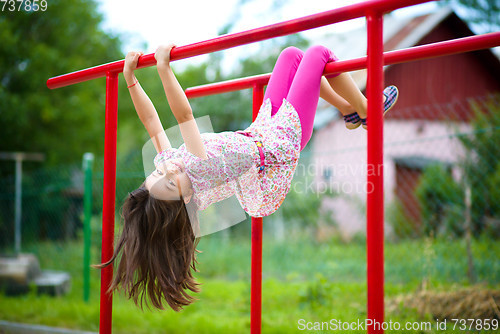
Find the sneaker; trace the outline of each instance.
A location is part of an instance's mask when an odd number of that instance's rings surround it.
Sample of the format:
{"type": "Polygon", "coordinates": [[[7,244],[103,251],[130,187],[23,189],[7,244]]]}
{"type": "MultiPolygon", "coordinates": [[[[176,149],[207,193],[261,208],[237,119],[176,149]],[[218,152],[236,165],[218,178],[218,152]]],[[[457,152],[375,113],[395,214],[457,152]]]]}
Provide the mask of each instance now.
{"type": "Polygon", "coordinates": [[[383,92],[383,94],[386,98],[385,102],[384,103],[384,115],[394,106],[398,99],[399,93],[399,92],[396,86],[393,85],[386,87],[383,92]]]}
{"type": "Polygon", "coordinates": [[[357,113],[358,112],[355,112],[348,115],[343,115],[344,119],[346,128],[352,130],[358,128],[361,124],[361,119],[357,113]]]}
{"type": "MultiPolygon", "coordinates": [[[[385,115],[396,103],[398,99],[399,93],[399,92],[396,86],[392,85],[387,87],[383,90],[383,95],[387,98],[384,102],[384,111],[383,115],[385,115]]],[[[361,119],[361,123],[364,129],[367,129],[367,119],[365,118],[366,119],[361,119]]]]}

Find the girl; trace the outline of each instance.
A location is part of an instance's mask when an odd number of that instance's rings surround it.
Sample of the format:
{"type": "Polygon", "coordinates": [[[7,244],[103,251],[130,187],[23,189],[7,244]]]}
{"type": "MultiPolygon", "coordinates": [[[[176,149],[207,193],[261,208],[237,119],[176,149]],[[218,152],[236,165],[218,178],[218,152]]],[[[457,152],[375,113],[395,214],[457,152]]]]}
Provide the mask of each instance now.
{"type": "MultiPolygon", "coordinates": [[[[353,129],[362,125],[366,128],[367,101],[347,72],[328,79],[322,76],[326,62],[338,60],[331,51],[321,46],[315,46],[303,52],[293,47],[286,48],[278,58],[264,96],[264,102],[255,121],[245,131],[200,134],[187,98],[170,67],[170,52],[174,45],[159,46],[156,52],[157,68],[168,102],[179,125],[184,144],[178,149],[172,148],[151,102],[143,90],[134,74],[141,53],[131,52],[127,54],[123,72],[137,113],[149,134],[158,153],[154,160],[156,170],[148,176],[143,184],[126,198],[122,211],[124,222],[123,231],[112,258],[98,267],[108,266],[121,254],[118,267],[110,291],[120,287],[140,306],[149,299],[154,307],[163,309],[165,301],[172,309],[178,311],[195,300],[187,291],[199,292],[198,284],[191,273],[196,270],[196,250],[198,225],[197,211],[205,209],[209,205],[235,195],[245,211],[253,217],[267,216],[276,211],[286,196],[302,149],[306,146],[312,134],[314,117],[320,96],[339,109],[344,116],[347,128],[353,129]]],[[[384,90],[384,108],[387,112],[396,102],[398,91],[393,85],[384,90]]]]}

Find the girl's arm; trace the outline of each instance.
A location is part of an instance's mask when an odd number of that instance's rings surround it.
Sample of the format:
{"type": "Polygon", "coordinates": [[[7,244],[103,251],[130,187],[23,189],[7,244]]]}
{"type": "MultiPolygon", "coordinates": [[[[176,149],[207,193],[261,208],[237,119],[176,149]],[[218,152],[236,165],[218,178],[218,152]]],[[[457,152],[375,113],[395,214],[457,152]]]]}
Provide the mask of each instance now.
{"type": "Polygon", "coordinates": [[[123,73],[128,86],[129,90],[134,106],[139,117],[146,129],[153,142],[155,149],[159,153],[166,149],[171,148],[171,145],[164,131],[160,120],[154,106],[149,98],[140,85],[133,71],[136,69],[138,60],[142,53],[136,52],[129,52],[126,57],[123,73]]]}
{"type": "Polygon", "coordinates": [[[174,45],[169,45],[165,46],[161,46],[156,50],[155,57],[157,61],[157,69],[162,82],[169,105],[179,125],[182,137],[189,152],[203,159],[207,159],[206,151],[197,125],[194,118],[190,104],[182,88],[176,78],[170,66],[170,52],[174,45]]]}

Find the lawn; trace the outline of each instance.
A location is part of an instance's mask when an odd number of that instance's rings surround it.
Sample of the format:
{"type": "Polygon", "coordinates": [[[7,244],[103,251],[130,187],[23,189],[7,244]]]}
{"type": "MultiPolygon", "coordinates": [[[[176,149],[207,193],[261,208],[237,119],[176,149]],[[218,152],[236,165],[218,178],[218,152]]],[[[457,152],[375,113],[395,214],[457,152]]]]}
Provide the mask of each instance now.
{"type": "MultiPolygon", "coordinates": [[[[305,239],[285,242],[264,241],[262,333],[322,333],[335,332],[332,327],[321,327],[321,323],[355,322],[366,318],[366,250],[363,241],[347,243],[337,240],[321,243],[305,239]]],[[[202,239],[198,248],[204,252],[198,256],[200,273],[196,274],[202,284],[202,292],[197,295],[198,301],[181,312],[140,310],[130,301],[119,295],[114,295],[113,324],[114,333],[248,333],[250,324],[250,243],[246,240],[227,240],[216,234],[202,239]]],[[[467,278],[465,246],[461,240],[423,239],[385,244],[386,300],[386,320],[403,325],[407,322],[431,323],[434,330],[414,330],[407,333],[434,333],[437,322],[430,314],[421,314],[415,309],[404,307],[399,301],[403,296],[424,290],[433,292],[454,291],[472,287],[467,278]]],[[[66,244],[39,244],[33,249],[39,256],[43,268],[67,270],[72,274],[72,290],[67,296],[56,298],[31,294],[20,297],[7,297],[0,294],[0,319],[10,321],[97,331],[99,320],[99,279],[97,270],[92,272],[92,298],[88,304],[82,301],[82,243],[75,242],[66,244]]],[[[477,282],[471,289],[500,289],[500,244],[487,238],[475,239],[472,246],[477,282]]],[[[457,333],[462,331],[449,329],[438,332],[457,333]]],[[[93,259],[98,259],[98,250],[94,249],[93,259]]],[[[361,331],[346,331],[354,334],[361,331]]]]}

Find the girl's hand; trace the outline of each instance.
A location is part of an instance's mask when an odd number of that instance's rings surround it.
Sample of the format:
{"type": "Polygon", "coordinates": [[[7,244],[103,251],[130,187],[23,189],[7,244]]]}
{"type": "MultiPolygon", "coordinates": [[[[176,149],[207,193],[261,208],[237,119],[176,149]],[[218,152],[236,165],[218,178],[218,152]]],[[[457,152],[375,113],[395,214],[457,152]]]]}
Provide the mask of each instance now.
{"type": "Polygon", "coordinates": [[[127,85],[130,85],[134,83],[137,79],[135,78],[134,71],[137,67],[138,62],[139,58],[143,55],[143,52],[137,52],[133,51],[131,52],[130,52],[126,55],[125,60],[123,72],[124,77],[127,83],[127,85]]]}
{"type": "Polygon", "coordinates": [[[133,72],[137,67],[139,57],[143,55],[143,52],[139,52],[131,51],[130,53],[129,51],[125,58],[124,70],[122,71],[127,72],[133,72]]]}
{"type": "Polygon", "coordinates": [[[158,47],[155,53],[155,58],[157,61],[157,65],[168,65],[170,61],[170,54],[171,50],[176,46],[173,44],[168,44],[166,45],[162,45],[158,47]]]}

